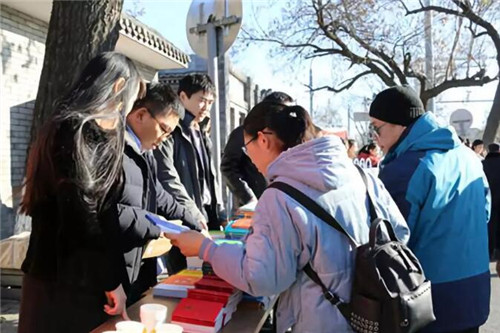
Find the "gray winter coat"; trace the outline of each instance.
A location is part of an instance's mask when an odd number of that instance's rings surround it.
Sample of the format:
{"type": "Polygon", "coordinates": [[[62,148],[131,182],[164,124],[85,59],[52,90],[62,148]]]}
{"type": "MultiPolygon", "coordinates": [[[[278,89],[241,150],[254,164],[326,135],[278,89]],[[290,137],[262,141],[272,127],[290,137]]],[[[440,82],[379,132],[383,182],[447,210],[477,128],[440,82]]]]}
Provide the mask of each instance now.
{"type": "MultiPolygon", "coordinates": [[[[277,316],[277,332],[282,333],[292,326],[293,332],[313,333],[351,332],[350,328],[340,312],[325,299],[320,288],[304,273],[303,268],[309,262],[327,287],[347,302],[350,298],[355,252],[346,237],[318,218],[284,193],[271,187],[265,191],[258,202],[253,220],[253,227],[243,247],[227,244],[217,245],[206,238],[199,252],[200,257],[211,263],[216,274],[242,290],[255,295],[267,295],[280,294],[277,316]]],[[[334,216],[360,244],[368,241],[369,229],[368,204],[365,186],[361,177],[348,157],[344,146],[338,137],[331,136],[316,139],[290,149],[280,155],[268,168],[268,180],[285,182],[304,192],[334,216]]],[[[409,230],[399,210],[380,181],[368,174],[369,190],[374,200],[378,215],[386,218],[393,224],[396,234],[405,243],[409,237],[409,230]]]]}

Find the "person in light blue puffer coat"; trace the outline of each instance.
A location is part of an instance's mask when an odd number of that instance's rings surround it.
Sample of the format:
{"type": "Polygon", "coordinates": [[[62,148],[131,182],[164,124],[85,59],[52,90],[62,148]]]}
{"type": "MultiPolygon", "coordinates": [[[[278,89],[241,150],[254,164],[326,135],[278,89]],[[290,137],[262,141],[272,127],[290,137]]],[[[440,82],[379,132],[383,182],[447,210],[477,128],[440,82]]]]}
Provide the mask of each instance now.
{"type": "MultiPolygon", "coordinates": [[[[197,255],[204,260],[210,262],[216,274],[239,289],[257,296],[280,295],[277,316],[277,332],[284,332],[291,327],[293,332],[312,333],[351,332],[349,325],[337,308],[324,298],[320,287],[311,280],[303,271],[304,266],[309,262],[327,287],[347,302],[350,298],[355,252],[346,237],[318,218],[286,194],[276,189],[270,188],[265,190],[256,207],[251,231],[243,246],[228,244],[218,245],[196,231],[167,236],[188,256],[197,255]]],[[[334,216],[360,244],[368,241],[370,220],[367,214],[368,204],[365,185],[359,173],[347,155],[346,149],[338,136],[317,137],[308,113],[301,107],[262,102],[256,105],[247,116],[244,125],[245,144],[243,148],[257,167],[267,178],[269,182],[278,181],[290,184],[309,196],[334,216]]],[[[368,174],[369,192],[374,199],[378,214],[391,222],[399,238],[405,243],[409,237],[409,231],[405,221],[397,207],[380,181],[368,174]]]]}

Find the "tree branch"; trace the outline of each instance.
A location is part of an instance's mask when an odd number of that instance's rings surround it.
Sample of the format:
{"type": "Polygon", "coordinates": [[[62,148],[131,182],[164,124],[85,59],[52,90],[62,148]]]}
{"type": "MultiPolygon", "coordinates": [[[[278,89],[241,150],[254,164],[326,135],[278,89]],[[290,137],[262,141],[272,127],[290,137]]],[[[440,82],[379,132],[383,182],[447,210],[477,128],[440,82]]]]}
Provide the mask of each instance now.
{"type": "Polygon", "coordinates": [[[342,82],[341,82],[340,86],[341,85],[347,82],[349,82],[347,84],[338,88],[326,85],[316,88],[312,88],[312,86],[304,84],[309,90],[311,92],[322,90],[326,89],[327,90],[332,92],[339,93],[342,91],[350,89],[355,82],[362,77],[374,73],[370,70],[368,70],[342,82]]]}
{"type": "Polygon", "coordinates": [[[394,59],[381,50],[374,47],[362,39],[355,33],[354,26],[352,22],[351,16],[348,9],[345,5],[345,2],[343,2],[348,22],[350,25],[350,27],[346,27],[339,23],[339,26],[343,27],[348,34],[363,48],[369,52],[377,56],[383,60],[387,65],[393,73],[397,76],[401,84],[407,84],[406,78],[404,74],[394,60],[394,59]]]}
{"type": "Polygon", "coordinates": [[[432,98],[438,95],[448,89],[453,88],[459,87],[480,86],[499,79],[499,75],[498,74],[494,77],[485,76],[485,69],[480,69],[475,75],[461,79],[453,79],[444,81],[440,84],[424,92],[425,96],[428,99],[432,98]]]}
{"type": "Polygon", "coordinates": [[[277,44],[285,48],[302,48],[309,47],[314,49],[314,52],[322,52],[333,53],[340,50],[322,48],[315,44],[308,42],[306,43],[288,44],[283,41],[279,39],[267,37],[268,36],[260,37],[254,37],[248,32],[244,30],[242,31],[247,34],[248,37],[243,36],[242,39],[246,41],[267,42],[277,44]]]}
{"type": "Polygon", "coordinates": [[[353,64],[362,64],[369,68],[373,74],[376,74],[386,85],[391,86],[396,85],[393,79],[378,66],[376,64],[373,60],[367,57],[363,57],[359,56],[352,52],[349,48],[339,37],[335,32],[335,28],[332,23],[339,23],[337,22],[333,22],[330,24],[325,24],[322,8],[323,9],[324,7],[322,0],[313,1],[313,6],[316,12],[317,22],[326,37],[334,41],[341,50],[340,54],[346,58],[350,59],[353,64]]]}
{"type": "Polygon", "coordinates": [[[497,51],[497,60],[500,65],[500,36],[498,32],[492,24],[488,22],[472,11],[472,8],[466,4],[462,1],[458,0],[452,0],[452,2],[460,8],[462,12],[455,10],[450,9],[439,6],[425,6],[421,4],[420,8],[413,10],[409,10],[405,5],[406,11],[406,15],[414,14],[427,11],[433,11],[446,14],[453,15],[459,17],[465,17],[472,22],[485,29],[486,30],[478,35],[488,34],[492,40],[494,44],[497,51]]]}

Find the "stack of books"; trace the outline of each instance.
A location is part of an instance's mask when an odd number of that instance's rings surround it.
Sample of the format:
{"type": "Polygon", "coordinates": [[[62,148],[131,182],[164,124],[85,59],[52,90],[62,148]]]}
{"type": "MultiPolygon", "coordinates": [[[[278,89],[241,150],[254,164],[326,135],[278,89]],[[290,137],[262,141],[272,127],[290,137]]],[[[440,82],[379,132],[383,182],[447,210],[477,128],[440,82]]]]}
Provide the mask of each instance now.
{"type": "Polygon", "coordinates": [[[203,275],[202,270],[196,270],[186,269],[174,275],[170,276],[153,287],[153,295],[156,296],[166,297],[183,298],[187,297],[189,289],[194,289],[196,282],[202,279],[203,275]]]}
{"type": "Polygon", "coordinates": [[[229,221],[227,226],[225,227],[224,231],[227,239],[242,239],[247,235],[252,224],[252,221],[256,203],[252,203],[241,207],[237,210],[236,214],[231,221],[229,221]]]}
{"type": "Polygon", "coordinates": [[[242,217],[231,221],[229,222],[228,223],[224,230],[226,237],[226,239],[235,239],[237,240],[242,239],[247,236],[248,233],[251,226],[252,221],[251,218],[246,217],[242,217]]]}
{"type": "Polygon", "coordinates": [[[232,318],[232,314],[236,311],[238,305],[242,298],[242,291],[236,290],[232,293],[207,289],[200,289],[196,288],[188,290],[188,299],[195,299],[213,302],[221,303],[224,305],[223,310],[223,326],[227,324],[230,320],[232,318]]]}
{"type": "Polygon", "coordinates": [[[173,312],[171,323],[181,326],[185,332],[198,333],[216,333],[223,327],[224,321],[224,304],[220,302],[215,302],[192,298],[185,298],[180,301],[173,312]]]}
{"type": "Polygon", "coordinates": [[[243,296],[242,292],[217,276],[208,262],[202,263],[202,278],[195,282],[194,287],[188,290],[187,297],[181,301],[172,314],[172,322],[183,327],[186,332],[216,332],[222,327],[228,323],[236,309],[243,296]],[[197,311],[204,308],[211,309],[206,311],[202,318],[197,311]],[[186,311],[191,308],[195,311],[186,311]]]}

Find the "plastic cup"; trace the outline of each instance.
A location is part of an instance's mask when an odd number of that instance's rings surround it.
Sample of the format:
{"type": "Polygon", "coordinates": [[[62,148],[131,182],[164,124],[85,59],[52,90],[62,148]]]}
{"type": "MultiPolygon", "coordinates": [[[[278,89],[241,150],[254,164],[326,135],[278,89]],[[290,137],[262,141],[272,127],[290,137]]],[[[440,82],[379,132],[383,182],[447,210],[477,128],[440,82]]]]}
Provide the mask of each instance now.
{"type": "Polygon", "coordinates": [[[150,303],[141,305],[140,310],[140,316],[142,324],[147,328],[147,332],[151,332],[160,324],[164,323],[167,317],[167,312],[168,308],[160,304],[150,303]]]}
{"type": "Polygon", "coordinates": [[[145,326],[139,322],[133,321],[122,321],[115,324],[115,329],[116,327],[117,332],[124,333],[144,333],[145,329],[145,326]]]}
{"type": "Polygon", "coordinates": [[[155,330],[156,332],[157,333],[182,333],[183,331],[183,330],[182,326],[173,324],[166,323],[168,324],[161,324],[157,326],[155,330]]]}

